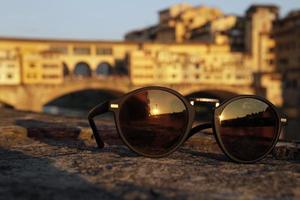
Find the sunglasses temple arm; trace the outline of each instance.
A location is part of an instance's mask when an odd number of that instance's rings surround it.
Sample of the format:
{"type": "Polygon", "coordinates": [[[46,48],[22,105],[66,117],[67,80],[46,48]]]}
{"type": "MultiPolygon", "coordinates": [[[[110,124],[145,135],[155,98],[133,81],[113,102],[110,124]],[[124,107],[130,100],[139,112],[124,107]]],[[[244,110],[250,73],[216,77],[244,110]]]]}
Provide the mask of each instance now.
{"type": "Polygon", "coordinates": [[[107,101],[103,103],[98,105],[91,110],[88,115],[88,120],[93,132],[93,134],[99,148],[103,148],[104,147],[104,143],[100,136],[93,118],[98,115],[104,114],[105,113],[109,111],[109,107],[110,103],[111,102],[107,101]]]}
{"type": "Polygon", "coordinates": [[[189,134],[187,138],[188,139],[197,133],[203,130],[207,129],[212,128],[212,124],[210,123],[206,123],[204,124],[198,125],[190,130],[189,134]]]}

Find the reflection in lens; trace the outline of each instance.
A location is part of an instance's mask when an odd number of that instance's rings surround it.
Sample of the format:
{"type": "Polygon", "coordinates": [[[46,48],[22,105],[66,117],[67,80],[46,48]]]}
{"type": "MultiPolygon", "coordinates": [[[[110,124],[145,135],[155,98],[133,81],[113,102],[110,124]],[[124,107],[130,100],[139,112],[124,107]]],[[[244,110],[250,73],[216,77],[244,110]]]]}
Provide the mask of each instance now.
{"type": "Polygon", "coordinates": [[[277,131],[277,118],[274,109],[264,102],[253,98],[243,98],[232,102],[227,105],[219,117],[219,122],[220,122],[218,127],[221,139],[225,147],[229,154],[241,160],[249,161],[257,159],[264,155],[272,146],[274,138],[276,137],[277,131]]]}
{"type": "Polygon", "coordinates": [[[158,155],[166,153],[173,149],[181,140],[186,130],[188,121],[188,115],[187,110],[183,102],[176,96],[168,92],[160,90],[150,89],[152,90],[147,90],[141,91],[127,98],[120,109],[120,128],[124,136],[130,145],[140,152],[150,155],[158,155]]]}

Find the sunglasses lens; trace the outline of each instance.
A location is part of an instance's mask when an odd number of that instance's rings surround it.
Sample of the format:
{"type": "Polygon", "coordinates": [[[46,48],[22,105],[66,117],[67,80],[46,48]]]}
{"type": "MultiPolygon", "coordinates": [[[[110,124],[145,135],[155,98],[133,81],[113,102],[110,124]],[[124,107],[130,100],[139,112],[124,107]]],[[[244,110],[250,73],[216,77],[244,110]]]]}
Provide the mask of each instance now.
{"type": "Polygon", "coordinates": [[[170,151],[176,147],[180,142],[186,131],[188,122],[188,113],[185,105],[181,99],[169,92],[156,89],[150,89],[148,90],[144,90],[134,94],[127,98],[120,109],[119,118],[120,128],[127,142],[137,151],[148,155],[161,155],[170,151]]]}
{"type": "Polygon", "coordinates": [[[216,127],[220,135],[220,139],[224,146],[227,153],[236,158],[243,161],[253,161],[265,155],[272,147],[275,137],[276,139],[278,126],[277,117],[276,113],[273,108],[266,103],[260,100],[252,98],[245,98],[239,99],[229,103],[218,117],[218,122],[216,127]]]}

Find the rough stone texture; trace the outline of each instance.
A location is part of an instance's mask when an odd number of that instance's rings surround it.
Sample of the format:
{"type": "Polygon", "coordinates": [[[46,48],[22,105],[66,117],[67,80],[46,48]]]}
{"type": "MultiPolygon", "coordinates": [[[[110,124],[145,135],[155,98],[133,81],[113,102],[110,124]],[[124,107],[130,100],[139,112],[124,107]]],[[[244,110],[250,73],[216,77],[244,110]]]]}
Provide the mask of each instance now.
{"type": "Polygon", "coordinates": [[[109,120],[98,121],[109,145],[102,149],[97,149],[93,140],[90,136],[91,132],[85,119],[71,118],[0,109],[0,199],[136,199],[300,199],[300,167],[298,146],[291,144],[280,144],[274,154],[281,158],[279,160],[271,156],[256,164],[241,165],[231,162],[220,152],[214,140],[207,136],[198,136],[193,138],[176,152],[166,158],[158,159],[152,159],[138,156],[120,144],[113,125],[109,120]]]}

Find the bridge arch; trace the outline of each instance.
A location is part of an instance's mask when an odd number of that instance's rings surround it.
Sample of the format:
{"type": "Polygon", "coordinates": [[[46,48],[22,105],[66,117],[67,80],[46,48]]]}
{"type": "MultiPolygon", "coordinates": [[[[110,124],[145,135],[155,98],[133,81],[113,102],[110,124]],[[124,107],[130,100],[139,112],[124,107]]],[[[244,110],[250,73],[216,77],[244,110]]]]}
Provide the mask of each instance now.
{"type": "Polygon", "coordinates": [[[113,72],[113,67],[107,62],[100,62],[97,67],[96,70],[96,74],[100,76],[108,76],[112,74],[113,72]]]}
{"type": "Polygon", "coordinates": [[[124,93],[120,91],[108,89],[96,89],[86,88],[88,89],[83,89],[70,92],[71,93],[66,93],[56,97],[53,99],[51,99],[43,105],[43,110],[50,111],[58,112],[57,109],[60,108],[76,110],[80,110],[86,112],[87,112],[95,106],[100,103],[109,100],[115,99],[123,95],[124,93]]]}
{"type": "Polygon", "coordinates": [[[127,77],[124,77],[113,81],[100,81],[96,78],[78,79],[66,79],[63,83],[55,85],[47,85],[41,84],[33,85],[3,86],[5,85],[0,86],[0,101],[6,104],[11,105],[15,108],[21,110],[27,110],[39,112],[43,110],[43,106],[48,103],[57,98],[66,94],[82,90],[95,90],[116,91],[116,93],[124,94],[133,89],[134,89],[130,81],[127,77]]]}
{"type": "Polygon", "coordinates": [[[80,61],[82,62],[79,62],[75,65],[74,70],[74,74],[75,76],[84,77],[90,77],[92,76],[92,72],[91,68],[88,63],[84,62],[80,61]]]}

